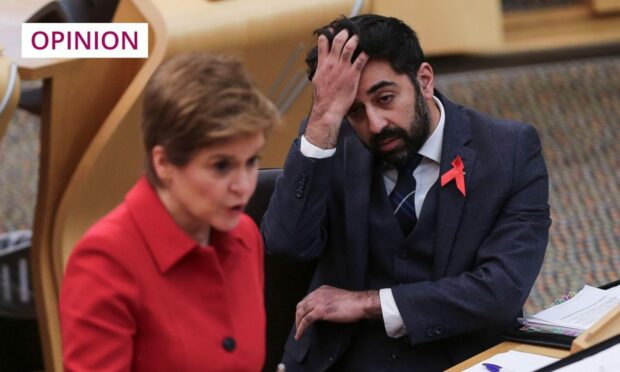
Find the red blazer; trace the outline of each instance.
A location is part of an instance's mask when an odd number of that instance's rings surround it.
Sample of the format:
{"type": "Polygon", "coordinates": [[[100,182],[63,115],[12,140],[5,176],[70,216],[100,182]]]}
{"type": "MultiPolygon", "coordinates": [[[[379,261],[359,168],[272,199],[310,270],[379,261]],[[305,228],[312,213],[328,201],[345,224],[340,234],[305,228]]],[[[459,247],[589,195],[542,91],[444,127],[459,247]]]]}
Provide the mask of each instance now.
{"type": "Polygon", "coordinates": [[[255,225],[248,216],[243,215],[238,226],[229,233],[212,230],[210,246],[200,246],[177,227],[149,183],[142,177],[126,196],[124,202],[90,228],[77,245],[68,262],[61,290],[60,311],[65,370],[71,371],[259,371],[263,365],[265,349],[265,318],[263,296],[263,250],[261,237],[255,225]]]}

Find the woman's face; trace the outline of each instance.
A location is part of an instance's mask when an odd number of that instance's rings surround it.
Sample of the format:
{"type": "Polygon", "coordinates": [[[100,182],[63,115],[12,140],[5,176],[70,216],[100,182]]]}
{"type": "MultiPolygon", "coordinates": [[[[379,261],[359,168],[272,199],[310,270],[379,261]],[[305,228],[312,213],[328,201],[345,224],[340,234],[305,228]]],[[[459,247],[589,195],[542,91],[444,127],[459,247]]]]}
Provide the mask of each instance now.
{"type": "Polygon", "coordinates": [[[195,238],[210,227],[223,231],[228,231],[236,227],[243,210],[255,190],[258,172],[258,154],[265,142],[264,134],[261,133],[227,141],[204,148],[198,151],[184,167],[178,167],[166,161],[164,148],[157,146],[153,149],[153,159],[157,173],[164,186],[157,189],[159,196],[177,224],[195,238]]]}

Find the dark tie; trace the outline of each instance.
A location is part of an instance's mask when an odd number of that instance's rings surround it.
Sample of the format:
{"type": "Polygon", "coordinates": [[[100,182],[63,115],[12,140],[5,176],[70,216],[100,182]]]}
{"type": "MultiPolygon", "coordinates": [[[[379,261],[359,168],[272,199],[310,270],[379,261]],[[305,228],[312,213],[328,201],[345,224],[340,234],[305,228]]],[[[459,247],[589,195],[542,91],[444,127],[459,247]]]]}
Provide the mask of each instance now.
{"type": "Polygon", "coordinates": [[[422,159],[421,155],[417,154],[405,164],[398,168],[398,176],[396,184],[389,197],[393,207],[395,216],[405,236],[408,236],[414,227],[417,221],[415,210],[415,196],[416,182],[413,176],[413,172],[422,159]]]}

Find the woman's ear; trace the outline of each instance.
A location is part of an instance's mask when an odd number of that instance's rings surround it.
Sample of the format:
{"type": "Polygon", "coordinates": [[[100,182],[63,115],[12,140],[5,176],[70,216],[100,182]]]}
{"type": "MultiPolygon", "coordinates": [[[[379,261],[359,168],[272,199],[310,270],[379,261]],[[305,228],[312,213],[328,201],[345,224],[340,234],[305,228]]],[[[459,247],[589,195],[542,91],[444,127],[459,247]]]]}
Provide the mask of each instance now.
{"type": "Polygon", "coordinates": [[[157,176],[161,181],[164,185],[168,185],[171,179],[172,164],[168,161],[164,147],[160,145],[155,145],[151,151],[151,160],[153,163],[153,168],[157,176]]]}
{"type": "Polygon", "coordinates": [[[431,100],[434,94],[434,76],[432,67],[428,62],[423,62],[418,70],[417,75],[417,79],[419,83],[422,94],[427,100],[431,100]]]}

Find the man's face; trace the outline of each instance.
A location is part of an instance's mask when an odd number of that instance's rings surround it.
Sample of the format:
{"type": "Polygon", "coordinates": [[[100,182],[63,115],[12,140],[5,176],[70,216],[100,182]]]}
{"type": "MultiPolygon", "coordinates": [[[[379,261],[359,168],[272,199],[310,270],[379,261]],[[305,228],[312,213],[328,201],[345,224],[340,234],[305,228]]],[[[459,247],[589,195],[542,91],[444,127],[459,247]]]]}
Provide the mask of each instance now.
{"type": "Polygon", "coordinates": [[[390,164],[399,165],[405,162],[420,149],[428,136],[430,124],[430,119],[428,106],[424,97],[421,93],[419,87],[415,86],[406,74],[397,74],[386,60],[371,60],[366,65],[361,75],[356,97],[347,115],[348,120],[361,140],[377,157],[390,164]]]}

